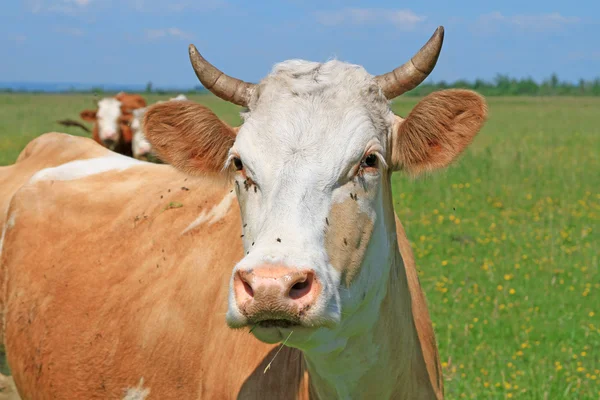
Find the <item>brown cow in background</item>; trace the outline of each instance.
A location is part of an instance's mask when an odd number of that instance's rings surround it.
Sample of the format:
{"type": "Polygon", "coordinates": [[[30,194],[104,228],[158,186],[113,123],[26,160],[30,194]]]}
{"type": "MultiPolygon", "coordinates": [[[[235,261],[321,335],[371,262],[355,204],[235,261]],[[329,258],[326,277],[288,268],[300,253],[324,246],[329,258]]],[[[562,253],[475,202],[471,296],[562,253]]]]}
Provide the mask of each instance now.
{"type": "Polygon", "coordinates": [[[121,92],[115,96],[101,99],[98,103],[98,110],[85,110],[80,113],[81,118],[86,121],[94,122],[92,136],[95,141],[107,148],[121,154],[128,156],[132,156],[132,146],[131,144],[133,136],[130,124],[133,118],[133,111],[146,106],[146,101],[141,95],[121,92]]]}

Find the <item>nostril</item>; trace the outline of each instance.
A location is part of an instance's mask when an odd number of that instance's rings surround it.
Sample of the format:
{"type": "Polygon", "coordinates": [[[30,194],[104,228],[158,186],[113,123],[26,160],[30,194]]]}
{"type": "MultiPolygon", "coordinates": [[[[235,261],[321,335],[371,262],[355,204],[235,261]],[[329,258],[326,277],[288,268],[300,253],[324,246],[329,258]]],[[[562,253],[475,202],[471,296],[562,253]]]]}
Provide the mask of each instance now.
{"type": "Polygon", "coordinates": [[[243,285],[244,288],[246,293],[251,297],[254,297],[254,292],[251,286],[246,281],[242,279],[243,285]]]}
{"type": "Polygon", "coordinates": [[[289,297],[295,300],[303,297],[310,293],[312,287],[313,279],[313,273],[309,273],[303,277],[292,286],[291,287],[289,293],[289,297]]]}
{"type": "Polygon", "coordinates": [[[243,271],[241,270],[237,272],[235,279],[236,283],[236,290],[238,294],[242,298],[254,298],[254,291],[252,287],[252,276],[253,276],[251,271],[243,271]]]}
{"type": "Polygon", "coordinates": [[[292,290],[298,291],[302,290],[308,286],[309,284],[308,280],[304,280],[306,281],[296,283],[296,284],[292,286],[292,290]]]}

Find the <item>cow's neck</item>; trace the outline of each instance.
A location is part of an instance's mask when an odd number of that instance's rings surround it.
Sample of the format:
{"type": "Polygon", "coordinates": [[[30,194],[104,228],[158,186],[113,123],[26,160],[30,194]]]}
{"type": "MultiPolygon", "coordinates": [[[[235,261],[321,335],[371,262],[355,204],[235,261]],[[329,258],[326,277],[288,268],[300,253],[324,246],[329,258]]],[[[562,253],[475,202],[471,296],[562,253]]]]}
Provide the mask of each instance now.
{"type": "Polygon", "coordinates": [[[381,398],[407,399],[434,398],[422,355],[411,309],[411,299],[403,262],[397,245],[395,217],[390,196],[384,207],[384,218],[380,218],[381,226],[373,232],[386,237],[372,237],[362,268],[379,269],[385,272],[379,288],[369,287],[367,292],[374,295],[356,310],[351,310],[353,316],[345,318],[339,328],[329,334],[320,346],[303,350],[309,374],[312,390],[320,399],[381,398]],[[380,242],[377,246],[370,245],[378,240],[385,242],[383,250],[380,242]]]}

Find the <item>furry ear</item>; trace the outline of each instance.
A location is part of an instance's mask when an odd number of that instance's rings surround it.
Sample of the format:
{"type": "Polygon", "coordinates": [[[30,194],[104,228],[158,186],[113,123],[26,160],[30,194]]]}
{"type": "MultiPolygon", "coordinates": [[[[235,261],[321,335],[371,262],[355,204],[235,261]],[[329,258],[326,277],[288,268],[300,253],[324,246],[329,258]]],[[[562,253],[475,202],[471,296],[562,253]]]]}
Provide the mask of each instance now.
{"type": "Polygon", "coordinates": [[[121,92],[114,97],[121,102],[121,109],[123,113],[129,113],[135,109],[146,107],[146,102],[144,98],[140,95],[136,94],[132,94],[121,92]]]}
{"type": "Polygon", "coordinates": [[[172,165],[180,170],[193,175],[221,172],[235,139],[236,133],[234,129],[219,119],[211,110],[204,106],[190,101],[170,101],[150,106],[145,114],[143,122],[146,137],[161,160],[172,165]]]}
{"type": "Polygon", "coordinates": [[[392,142],[392,167],[396,170],[405,170],[411,174],[416,175],[422,172],[446,167],[459,156],[466,147],[470,144],[485,122],[487,115],[487,106],[482,96],[470,90],[449,89],[432,93],[421,100],[413,109],[405,120],[399,117],[394,127],[392,142]]]}
{"type": "Polygon", "coordinates": [[[96,119],[96,111],[94,110],[85,110],[80,113],[80,117],[85,121],[94,122],[96,119]]]}

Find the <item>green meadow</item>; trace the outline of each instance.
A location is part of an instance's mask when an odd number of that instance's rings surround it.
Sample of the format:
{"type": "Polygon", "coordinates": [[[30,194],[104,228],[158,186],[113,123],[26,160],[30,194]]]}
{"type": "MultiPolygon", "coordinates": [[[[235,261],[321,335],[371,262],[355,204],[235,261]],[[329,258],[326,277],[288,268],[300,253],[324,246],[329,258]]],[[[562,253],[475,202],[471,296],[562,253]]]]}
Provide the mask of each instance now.
{"type": "MultiPolygon", "coordinates": [[[[395,207],[412,243],[435,329],[443,366],[447,399],[502,399],[599,399],[600,392],[600,98],[582,97],[527,98],[523,97],[492,97],[488,99],[489,120],[474,142],[458,162],[447,170],[415,179],[396,174],[393,180],[395,207]]],[[[54,121],[66,118],[77,119],[81,110],[95,107],[93,94],[36,95],[32,94],[0,94],[0,165],[11,164],[28,141],[45,132],[60,131],[78,135],[89,135],[79,128],[64,128],[54,121]]],[[[223,119],[232,124],[240,124],[239,108],[209,95],[197,95],[189,99],[208,105],[223,119]]],[[[404,117],[419,99],[411,97],[396,101],[392,108],[404,117]]],[[[148,104],[171,96],[148,95],[148,104]]]]}

